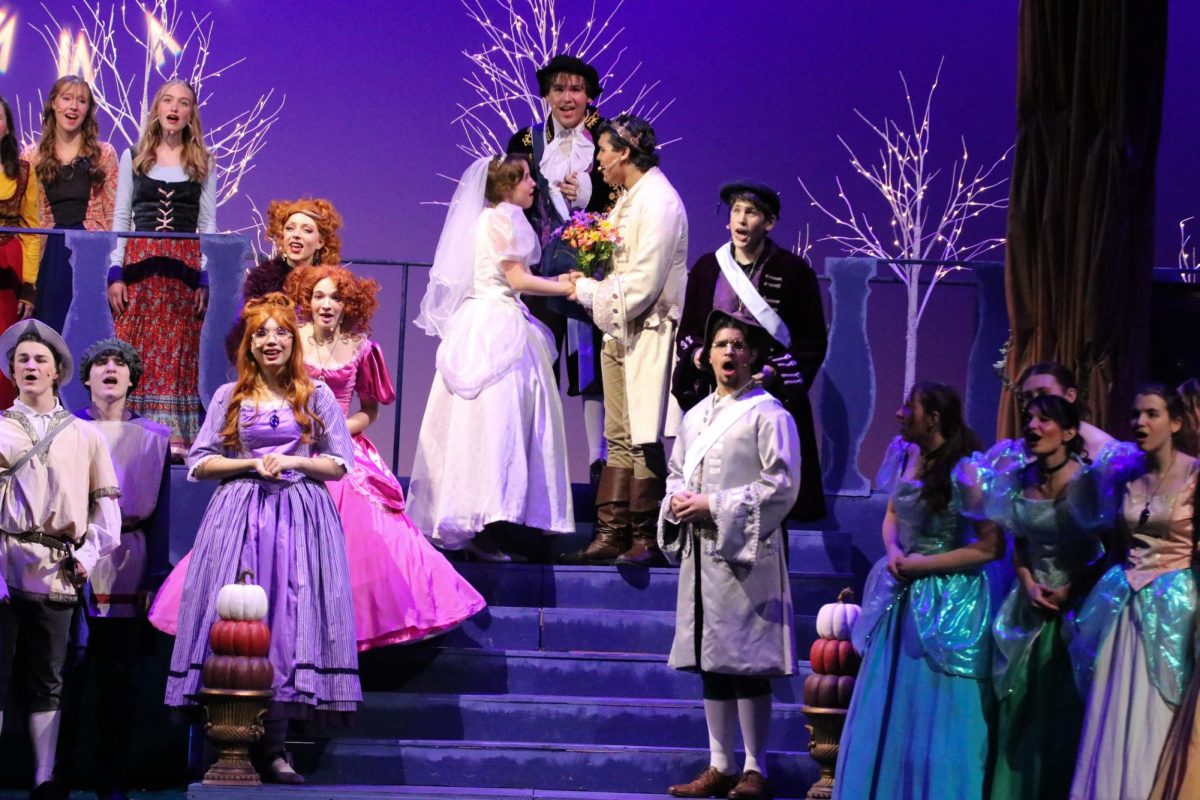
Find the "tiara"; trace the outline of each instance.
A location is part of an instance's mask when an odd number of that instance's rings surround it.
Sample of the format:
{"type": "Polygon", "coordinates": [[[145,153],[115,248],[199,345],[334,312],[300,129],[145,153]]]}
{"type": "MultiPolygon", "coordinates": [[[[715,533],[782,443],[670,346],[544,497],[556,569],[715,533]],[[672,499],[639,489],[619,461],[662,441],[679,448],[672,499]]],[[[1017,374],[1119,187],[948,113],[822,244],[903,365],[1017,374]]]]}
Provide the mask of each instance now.
{"type": "Polygon", "coordinates": [[[630,129],[623,123],[614,121],[613,126],[614,131],[624,140],[636,148],[640,148],[640,137],[632,133],[630,129]]]}

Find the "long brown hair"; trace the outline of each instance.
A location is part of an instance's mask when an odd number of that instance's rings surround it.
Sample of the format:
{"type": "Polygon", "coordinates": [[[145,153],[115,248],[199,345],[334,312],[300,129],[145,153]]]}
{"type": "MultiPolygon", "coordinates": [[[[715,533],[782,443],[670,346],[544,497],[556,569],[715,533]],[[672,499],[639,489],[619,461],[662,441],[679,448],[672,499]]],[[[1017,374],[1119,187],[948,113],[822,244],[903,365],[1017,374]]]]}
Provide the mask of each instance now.
{"type": "Polygon", "coordinates": [[[42,132],[38,145],[39,161],[35,170],[42,185],[49,185],[56,180],[62,166],[56,154],[57,132],[54,104],[60,93],[69,86],[80,87],[86,92],[87,108],[80,130],[82,141],[79,156],[90,159],[89,180],[93,194],[101,190],[107,177],[100,163],[101,154],[93,91],[86,81],[76,75],[66,75],[58,79],[53,85],[42,111],[42,132]]]}
{"type": "Polygon", "coordinates": [[[199,113],[199,105],[195,90],[185,81],[174,79],[166,82],[157,90],[148,111],[141,135],[135,147],[132,162],[133,172],[145,175],[156,164],[156,149],[162,141],[163,134],[158,109],[162,97],[169,88],[175,86],[184,87],[192,96],[192,107],[188,124],[182,131],[183,151],[181,160],[183,168],[191,180],[200,183],[205,181],[211,167],[211,156],[204,142],[203,129],[199,113]]]}
{"type": "Polygon", "coordinates": [[[921,498],[933,513],[942,513],[950,505],[953,495],[952,472],[957,463],[965,456],[983,448],[976,434],[965,423],[961,399],[957,391],[949,385],[934,381],[918,381],[913,388],[909,400],[919,400],[926,415],[937,413],[939,430],[944,440],[943,444],[927,457],[920,477],[922,481],[921,498]]]}
{"type": "Polygon", "coordinates": [[[258,391],[265,383],[261,368],[251,353],[251,341],[254,334],[269,320],[274,320],[278,326],[292,333],[292,349],[282,381],[285,398],[293,410],[297,422],[302,431],[302,442],[310,442],[323,427],[320,419],[309,413],[308,405],[314,390],[314,385],[304,366],[302,349],[298,341],[299,333],[293,303],[281,292],[273,292],[261,298],[247,300],[242,315],[245,325],[238,352],[236,365],[238,377],[226,411],[225,424],[221,432],[222,442],[228,449],[240,450],[239,424],[240,408],[242,401],[256,398],[258,391]]]}

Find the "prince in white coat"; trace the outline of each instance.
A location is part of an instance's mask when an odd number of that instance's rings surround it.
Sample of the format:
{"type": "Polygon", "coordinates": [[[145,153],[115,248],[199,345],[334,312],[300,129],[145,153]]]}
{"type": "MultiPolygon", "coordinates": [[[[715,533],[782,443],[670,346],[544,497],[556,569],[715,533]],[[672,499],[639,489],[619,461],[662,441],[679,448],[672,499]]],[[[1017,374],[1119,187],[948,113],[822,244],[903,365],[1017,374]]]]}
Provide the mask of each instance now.
{"type": "Polygon", "coordinates": [[[645,566],[663,564],[655,536],[657,511],[665,486],[666,467],[662,436],[670,384],[674,334],[681,310],[686,277],[687,219],[681,199],[657,165],[655,134],[646,121],[623,114],[601,130],[598,160],[606,182],[625,189],[609,216],[620,237],[609,272],[601,281],[582,277],[576,284],[577,296],[605,337],[600,366],[603,376],[608,460],[597,491],[596,537],[586,549],[567,557],[573,563],[617,562],[645,566]]]}

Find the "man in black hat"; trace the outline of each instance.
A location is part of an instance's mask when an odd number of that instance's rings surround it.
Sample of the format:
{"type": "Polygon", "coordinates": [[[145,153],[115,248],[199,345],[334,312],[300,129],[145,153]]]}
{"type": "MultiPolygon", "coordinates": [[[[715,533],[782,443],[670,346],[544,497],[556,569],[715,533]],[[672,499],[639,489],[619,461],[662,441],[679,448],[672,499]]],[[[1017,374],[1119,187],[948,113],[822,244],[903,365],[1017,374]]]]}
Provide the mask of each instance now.
{"type": "Polygon", "coordinates": [[[809,521],[824,518],[825,509],[817,444],[808,392],[827,351],[827,332],[822,302],[816,276],[806,260],[775,244],[768,235],[778,221],[781,207],[778,193],[766,185],[751,181],[739,181],[721,186],[720,200],[730,207],[729,228],[732,240],[716,251],[701,256],[689,271],[684,305],[676,341],[676,364],[671,390],[685,412],[712,391],[712,374],[698,362],[708,318],[713,309],[752,317],[769,333],[772,340],[766,360],[768,376],[765,386],[795,418],[801,442],[801,490],[791,518],[809,521]]]}
{"type": "MultiPolygon", "coordinates": [[[[537,185],[537,197],[527,214],[544,247],[539,272],[550,277],[575,268],[574,254],[562,241],[550,235],[578,210],[606,213],[616,200],[616,191],[605,182],[596,163],[596,131],[603,121],[593,103],[603,92],[596,69],[576,57],[557,55],[537,73],[540,94],[549,106],[549,120],[519,130],[510,140],[506,151],[530,156],[532,173],[537,185]]],[[[579,305],[557,298],[528,297],[523,298],[535,316],[553,331],[558,351],[567,343],[568,394],[582,396],[593,481],[603,463],[603,408],[599,361],[601,335],[579,305]]]]}

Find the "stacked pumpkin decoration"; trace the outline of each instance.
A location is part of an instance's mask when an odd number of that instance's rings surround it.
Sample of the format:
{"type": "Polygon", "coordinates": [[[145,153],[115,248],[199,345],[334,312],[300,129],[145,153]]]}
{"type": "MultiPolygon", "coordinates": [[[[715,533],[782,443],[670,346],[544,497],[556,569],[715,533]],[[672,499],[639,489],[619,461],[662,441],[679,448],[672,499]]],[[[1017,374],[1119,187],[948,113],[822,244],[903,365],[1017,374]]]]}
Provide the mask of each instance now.
{"type": "Polygon", "coordinates": [[[274,673],[272,665],[267,657],[270,645],[270,630],[264,621],[269,605],[263,587],[249,582],[253,577],[251,570],[243,570],[235,583],[223,586],[217,596],[218,619],[210,629],[209,641],[212,652],[205,660],[202,670],[202,682],[207,688],[262,691],[272,688],[274,673]]]}
{"type": "Polygon", "coordinates": [[[837,602],[823,605],[817,616],[817,638],[810,650],[810,661],[813,674],[806,678],[803,688],[804,705],[816,708],[839,709],[848,708],[861,660],[851,643],[851,631],[861,612],[861,607],[853,603],[854,592],[846,587],[839,593],[837,602]]]}

